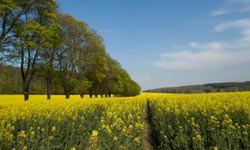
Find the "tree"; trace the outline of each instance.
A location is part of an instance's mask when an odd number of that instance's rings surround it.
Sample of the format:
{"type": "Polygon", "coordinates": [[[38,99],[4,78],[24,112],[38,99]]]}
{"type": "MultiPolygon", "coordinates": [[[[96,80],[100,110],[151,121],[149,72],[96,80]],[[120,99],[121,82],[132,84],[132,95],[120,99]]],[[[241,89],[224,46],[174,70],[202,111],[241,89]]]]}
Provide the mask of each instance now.
{"type": "Polygon", "coordinates": [[[110,97],[112,93],[114,93],[116,87],[115,86],[118,80],[118,71],[121,67],[119,63],[108,55],[106,56],[107,58],[107,63],[108,69],[106,73],[105,77],[101,83],[100,85],[101,87],[100,86],[101,90],[100,93],[102,96],[104,93],[105,97],[110,97]]]}
{"type": "Polygon", "coordinates": [[[90,89],[91,83],[81,72],[78,72],[75,76],[74,80],[75,79],[76,80],[71,81],[73,82],[75,92],[80,94],[80,97],[83,98],[85,93],[84,91],[86,91],[89,87],[90,89]]]}
{"type": "Polygon", "coordinates": [[[54,35],[54,29],[52,24],[54,24],[56,20],[55,15],[57,6],[55,0],[48,0],[26,1],[24,0],[23,3],[17,3],[25,12],[21,15],[16,23],[13,33],[14,37],[12,40],[13,45],[7,55],[14,57],[16,61],[20,63],[20,67],[23,85],[23,92],[25,101],[29,99],[29,91],[31,82],[36,72],[37,66],[39,62],[41,52],[45,49],[49,49],[53,47],[54,35]]]}
{"type": "Polygon", "coordinates": [[[1,50],[5,47],[11,42],[11,37],[12,39],[14,29],[18,22],[20,18],[20,17],[24,15],[25,11],[29,11],[30,7],[30,5],[25,8],[21,6],[27,4],[28,1],[23,1],[19,2],[16,0],[1,0],[0,11],[0,23],[1,21],[0,28],[0,48],[1,50]]]}
{"type": "Polygon", "coordinates": [[[61,43],[62,38],[61,29],[61,28],[58,24],[54,23],[52,29],[53,27],[52,37],[53,41],[51,41],[52,43],[52,47],[48,48],[43,50],[41,54],[42,63],[40,67],[41,69],[41,73],[42,75],[45,79],[46,83],[46,87],[47,99],[49,100],[51,99],[52,89],[52,81],[54,74],[54,68],[56,56],[57,50],[58,50],[61,43]]]}
{"type": "Polygon", "coordinates": [[[100,82],[105,77],[106,65],[106,55],[104,46],[100,37],[96,32],[88,28],[87,24],[72,17],[72,16],[65,14],[59,14],[58,22],[62,26],[63,32],[63,41],[57,56],[58,66],[60,72],[60,76],[65,93],[67,99],[74,89],[79,91],[82,98],[84,91],[88,88],[91,92],[96,90],[96,84],[100,82]]]}
{"type": "Polygon", "coordinates": [[[0,0],[0,63],[6,72],[1,72],[0,77],[7,82],[0,82],[0,88],[1,92],[17,92],[20,90],[11,88],[10,83],[15,82],[19,86],[16,81],[21,79],[22,83],[22,89],[25,101],[29,99],[30,89],[35,93],[43,93],[46,86],[47,99],[51,99],[52,89],[59,93],[63,92],[68,99],[71,93],[78,93],[82,97],[87,91],[91,96],[101,94],[109,95],[114,94],[118,96],[129,96],[138,94],[140,87],[132,80],[127,72],[122,68],[118,62],[107,55],[102,39],[95,30],[90,29],[86,23],[80,21],[69,15],[57,13],[57,3],[53,0],[0,0]],[[8,76],[12,70],[21,69],[21,76],[14,79],[8,76]],[[7,58],[7,63],[2,65],[1,58],[7,58]],[[15,66],[11,70],[11,62],[15,66]],[[45,78],[46,84],[43,83],[45,78]],[[62,84],[59,88],[58,84],[62,84]],[[18,65],[21,67],[16,67],[18,65]]]}
{"type": "MultiPolygon", "coordinates": [[[[79,66],[80,54],[82,53],[84,45],[84,41],[85,37],[84,38],[83,32],[86,28],[86,24],[78,20],[67,14],[58,14],[58,23],[61,25],[63,33],[63,39],[59,49],[58,48],[57,55],[57,66],[59,73],[59,77],[61,81],[61,83],[63,87],[66,98],[68,99],[73,90],[75,85],[80,83],[77,83],[76,79],[79,79],[80,76],[76,74],[80,71],[79,66]]],[[[80,86],[76,87],[79,89],[80,86]]]]}
{"type": "Polygon", "coordinates": [[[126,70],[122,69],[123,68],[118,68],[117,73],[117,79],[116,83],[113,88],[114,89],[113,93],[118,96],[135,96],[139,94],[140,94],[141,89],[139,85],[134,81],[132,80],[126,70]]]}
{"type": "Polygon", "coordinates": [[[1,74],[0,75],[0,93],[11,93],[16,92],[15,90],[17,89],[13,88],[14,81],[12,80],[14,79],[13,76],[17,76],[13,73],[15,73],[12,68],[13,67],[8,66],[0,65],[1,74]],[[10,74],[11,73],[14,75],[10,76],[10,74]]]}
{"type": "Polygon", "coordinates": [[[85,58],[85,62],[84,69],[85,75],[88,80],[92,82],[92,84],[88,91],[91,98],[93,95],[93,94],[97,97],[99,91],[100,93],[100,85],[104,79],[108,70],[107,57],[106,58],[105,46],[104,46],[102,38],[94,31],[92,30],[88,30],[90,31],[86,31],[90,34],[87,37],[88,43],[87,47],[86,45],[85,53],[86,57],[85,58]]]}

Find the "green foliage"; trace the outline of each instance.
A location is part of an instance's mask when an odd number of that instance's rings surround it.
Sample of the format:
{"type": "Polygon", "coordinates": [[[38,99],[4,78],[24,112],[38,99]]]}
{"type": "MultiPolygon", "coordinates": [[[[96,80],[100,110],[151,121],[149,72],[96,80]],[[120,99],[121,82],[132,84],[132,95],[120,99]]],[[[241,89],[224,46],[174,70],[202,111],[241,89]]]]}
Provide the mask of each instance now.
{"type": "MultiPolygon", "coordinates": [[[[23,0],[19,1],[15,0],[2,0],[0,3],[0,20],[1,24],[0,33],[0,60],[4,60],[6,64],[12,63],[16,66],[20,65],[21,75],[18,80],[22,80],[22,85],[18,85],[18,89],[21,86],[26,100],[27,100],[31,89],[33,93],[43,93],[45,88],[49,99],[51,92],[62,93],[62,89],[67,97],[73,93],[86,93],[87,91],[91,94],[103,94],[108,95],[115,94],[118,96],[133,96],[139,94],[140,90],[139,85],[132,80],[127,72],[114,60],[106,54],[106,50],[102,38],[98,35],[96,31],[88,27],[86,23],[76,19],[70,15],[57,12],[57,2],[53,0],[33,0],[35,1],[23,0]],[[60,84],[63,88],[59,88],[60,84]]],[[[19,89],[13,91],[7,89],[11,89],[12,79],[10,79],[0,85],[3,93],[20,93],[19,89]],[[8,82],[8,88],[5,86],[8,82]]],[[[8,71],[0,75],[0,79],[4,79],[12,72],[8,71]]],[[[9,66],[3,66],[5,68],[9,66]]]]}
{"type": "Polygon", "coordinates": [[[0,15],[2,16],[7,12],[9,12],[14,9],[17,9],[18,7],[14,1],[12,0],[1,0],[0,11],[0,15]]]}
{"type": "Polygon", "coordinates": [[[17,93],[21,93],[21,81],[19,73],[20,73],[19,70],[13,67],[9,66],[8,67],[0,65],[0,71],[1,69],[0,78],[0,93],[2,94],[6,93],[7,94],[17,93]]]}

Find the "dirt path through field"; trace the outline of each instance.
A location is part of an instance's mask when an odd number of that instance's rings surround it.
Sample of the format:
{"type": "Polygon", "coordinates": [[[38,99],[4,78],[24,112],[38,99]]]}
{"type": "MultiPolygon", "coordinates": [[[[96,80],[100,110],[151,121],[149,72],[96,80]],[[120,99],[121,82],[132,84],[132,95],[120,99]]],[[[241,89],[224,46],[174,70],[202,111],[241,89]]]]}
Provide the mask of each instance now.
{"type": "Polygon", "coordinates": [[[156,149],[154,147],[154,142],[153,142],[151,129],[149,121],[150,121],[149,108],[149,102],[147,99],[147,105],[146,110],[147,114],[145,120],[145,130],[143,138],[143,142],[144,150],[152,150],[156,149]]]}

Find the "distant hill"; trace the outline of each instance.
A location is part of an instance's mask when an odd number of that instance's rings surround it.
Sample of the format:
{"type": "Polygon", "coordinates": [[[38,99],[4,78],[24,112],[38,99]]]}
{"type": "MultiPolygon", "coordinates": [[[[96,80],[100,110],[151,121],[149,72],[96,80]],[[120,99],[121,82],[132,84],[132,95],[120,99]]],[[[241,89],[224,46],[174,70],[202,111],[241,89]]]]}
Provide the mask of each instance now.
{"type": "Polygon", "coordinates": [[[246,91],[250,91],[250,81],[245,81],[247,82],[232,82],[216,83],[212,83],[200,85],[181,86],[175,87],[167,87],[155,89],[147,90],[143,91],[145,92],[164,93],[202,93],[221,92],[229,92],[246,91]]]}

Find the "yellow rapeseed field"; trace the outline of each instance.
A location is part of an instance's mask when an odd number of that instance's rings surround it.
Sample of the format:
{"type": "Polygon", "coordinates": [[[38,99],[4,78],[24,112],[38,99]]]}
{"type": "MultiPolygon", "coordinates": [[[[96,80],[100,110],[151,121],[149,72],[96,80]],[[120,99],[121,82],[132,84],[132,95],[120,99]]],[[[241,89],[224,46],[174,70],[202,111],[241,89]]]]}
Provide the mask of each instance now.
{"type": "Polygon", "coordinates": [[[68,150],[87,149],[144,149],[146,123],[150,124],[151,133],[147,136],[152,136],[151,141],[156,149],[249,149],[250,117],[250,92],[241,92],[237,93],[197,94],[152,94],[144,93],[137,97],[119,98],[115,97],[107,98],[95,98],[91,99],[87,97],[82,99],[78,96],[71,96],[71,99],[67,100],[62,96],[53,96],[49,102],[44,95],[35,95],[30,97],[31,100],[24,102],[22,95],[0,95],[0,150],[17,149],[64,149],[68,150]]]}
{"type": "Polygon", "coordinates": [[[157,96],[157,95],[150,99],[148,106],[151,118],[151,126],[153,130],[155,142],[159,149],[224,149],[249,149],[250,147],[249,143],[250,123],[250,92],[240,92],[238,93],[226,93],[204,94],[189,94],[169,95],[165,96],[161,95],[157,96]]]}

